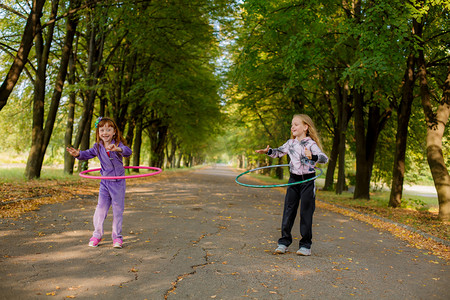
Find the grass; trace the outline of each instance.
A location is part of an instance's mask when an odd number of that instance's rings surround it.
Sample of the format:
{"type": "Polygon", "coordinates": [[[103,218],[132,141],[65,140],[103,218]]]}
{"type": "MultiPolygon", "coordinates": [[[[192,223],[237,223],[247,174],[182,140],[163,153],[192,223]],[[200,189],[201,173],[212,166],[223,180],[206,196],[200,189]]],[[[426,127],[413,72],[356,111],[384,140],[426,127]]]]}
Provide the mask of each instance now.
{"type": "MultiPolygon", "coordinates": [[[[25,181],[25,172],[24,168],[18,167],[14,167],[10,168],[0,168],[0,179],[1,177],[0,183],[19,183],[25,181]]],[[[62,169],[48,168],[44,168],[41,172],[41,180],[56,180],[71,181],[79,179],[72,175],[65,174],[62,169]]]]}

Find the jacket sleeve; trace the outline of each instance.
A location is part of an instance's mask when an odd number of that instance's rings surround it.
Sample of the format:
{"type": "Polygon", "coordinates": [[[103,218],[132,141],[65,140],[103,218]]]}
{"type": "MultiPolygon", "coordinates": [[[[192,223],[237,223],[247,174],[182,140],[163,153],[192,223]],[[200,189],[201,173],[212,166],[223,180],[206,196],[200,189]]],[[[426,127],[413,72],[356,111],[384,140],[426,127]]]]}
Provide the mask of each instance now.
{"type": "Polygon", "coordinates": [[[93,147],[89,149],[84,151],[80,151],[80,155],[76,158],[79,160],[88,160],[93,158],[97,156],[98,156],[98,148],[96,142],[93,147]]]}
{"type": "Polygon", "coordinates": [[[132,155],[132,150],[127,146],[126,146],[121,142],[119,145],[119,146],[122,150],[122,153],[119,153],[124,157],[128,157],[132,155]]]}
{"type": "Polygon", "coordinates": [[[314,142],[311,146],[310,150],[312,154],[312,156],[311,160],[315,162],[316,163],[324,164],[328,162],[328,158],[326,154],[322,152],[318,145],[315,143],[314,142]]]}
{"type": "Polygon", "coordinates": [[[269,150],[267,153],[267,155],[273,158],[278,158],[288,154],[289,142],[289,141],[283,145],[277,148],[269,148],[269,150]]]}

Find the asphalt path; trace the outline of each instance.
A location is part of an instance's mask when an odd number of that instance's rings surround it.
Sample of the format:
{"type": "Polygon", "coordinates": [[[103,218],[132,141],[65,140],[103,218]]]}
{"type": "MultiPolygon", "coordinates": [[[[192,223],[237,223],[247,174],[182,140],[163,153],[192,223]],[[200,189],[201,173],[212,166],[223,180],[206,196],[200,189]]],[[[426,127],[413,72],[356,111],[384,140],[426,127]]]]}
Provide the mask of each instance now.
{"type": "Polygon", "coordinates": [[[419,249],[408,246],[406,242],[360,221],[322,209],[317,207],[314,217],[312,257],[296,256],[299,233],[298,219],[294,227],[294,243],[284,255],[273,255],[279,237],[284,194],[284,189],[259,189],[243,187],[233,182],[238,171],[223,167],[208,167],[197,170],[161,176],[160,180],[151,180],[127,188],[124,222],[124,249],[114,249],[110,238],[112,213],[105,222],[105,237],[98,248],[87,247],[92,231],[92,218],[96,203],[96,196],[88,196],[42,207],[39,211],[26,214],[18,220],[0,219],[0,299],[115,299],[359,299],[449,299],[450,291],[449,265],[444,261],[419,249]]]}

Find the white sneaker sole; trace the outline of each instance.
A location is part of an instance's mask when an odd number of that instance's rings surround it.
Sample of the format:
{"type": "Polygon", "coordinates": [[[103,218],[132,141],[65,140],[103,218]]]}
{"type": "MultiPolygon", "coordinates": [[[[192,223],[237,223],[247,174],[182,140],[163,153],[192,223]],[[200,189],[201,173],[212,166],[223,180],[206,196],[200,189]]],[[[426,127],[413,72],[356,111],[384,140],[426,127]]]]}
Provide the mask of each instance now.
{"type": "Polygon", "coordinates": [[[276,254],[285,254],[287,251],[287,249],[283,250],[277,248],[274,252],[276,254]]]}

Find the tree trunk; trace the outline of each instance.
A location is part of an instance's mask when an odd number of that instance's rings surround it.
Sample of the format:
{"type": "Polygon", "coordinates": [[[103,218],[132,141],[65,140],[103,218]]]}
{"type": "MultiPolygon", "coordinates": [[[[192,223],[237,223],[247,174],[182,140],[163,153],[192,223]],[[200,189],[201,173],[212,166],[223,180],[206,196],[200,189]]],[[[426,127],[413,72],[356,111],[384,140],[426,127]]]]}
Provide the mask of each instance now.
{"type": "Polygon", "coordinates": [[[164,160],[164,151],[166,140],[168,127],[164,125],[156,125],[155,123],[155,130],[152,130],[152,134],[150,135],[151,143],[151,166],[157,167],[161,168],[163,164],[164,160]]]}
{"type": "Polygon", "coordinates": [[[106,109],[107,107],[107,101],[108,103],[107,96],[104,94],[106,93],[102,93],[98,95],[99,97],[99,117],[108,117],[109,115],[109,114],[106,109]]]}
{"type": "Polygon", "coordinates": [[[192,167],[193,165],[193,158],[192,154],[188,154],[190,155],[185,156],[187,155],[184,156],[185,160],[185,166],[188,167],[192,167]]]}
{"type": "MultiPolygon", "coordinates": [[[[48,28],[45,40],[45,42],[39,25],[35,40],[36,45],[35,47],[38,64],[35,81],[33,100],[33,107],[32,142],[25,170],[25,176],[27,179],[40,178],[40,174],[42,165],[41,157],[44,146],[44,133],[45,105],[46,73],[51,45],[53,38],[55,23],[53,22],[48,28]]],[[[52,2],[52,10],[50,18],[56,18],[58,7],[58,0],[52,2]]]]}
{"type": "MultiPolygon", "coordinates": [[[[90,143],[90,135],[91,131],[90,129],[92,121],[92,108],[88,116],[87,125],[88,126],[85,126],[84,130],[81,135],[80,145],[79,145],[81,150],[85,150],[89,149],[90,143]]],[[[78,171],[84,171],[88,169],[88,161],[83,161],[79,160],[78,163],[78,171]]]]}
{"type": "Polygon", "coordinates": [[[349,88],[347,80],[344,84],[343,90],[342,92],[339,84],[337,88],[338,92],[338,102],[339,118],[338,122],[339,130],[338,134],[340,135],[339,140],[339,161],[338,178],[336,186],[336,194],[340,194],[344,191],[346,186],[345,181],[345,162],[346,140],[346,134],[348,123],[348,115],[347,110],[349,94],[350,93],[349,88]]]}
{"type": "MultiPolygon", "coordinates": [[[[30,154],[27,165],[27,171],[26,175],[27,179],[39,178],[46,151],[51,138],[59,106],[63,88],[66,76],[74,39],[78,22],[78,18],[77,15],[69,15],[66,26],[66,35],[64,40],[59,69],[55,83],[55,87],[53,92],[49,110],[45,124],[45,128],[36,128],[39,136],[36,140],[33,140],[32,151],[34,146],[37,147],[30,154]]],[[[52,11],[52,16],[56,17],[58,0],[55,0],[52,11]]],[[[45,65],[47,62],[49,50],[46,49],[44,53],[45,65]]],[[[47,39],[46,48],[50,48],[51,40],[53,38],[48,37],[47,39]]],[[[44,109],[39,108],[38,113],[42,114],[38,119],[43,121],[43,110],[44,109]]],[[[53,26],[50,26],[49,31],[49,36],[53,34],[53,26]]],[[[78,1],[73,1],[75,8],[79,6],[78,1]]],[[[38,100],[38,105],[43,105],[44,100],[38,100]]],[[[45,90],[45,81],[43,85],[45,90]]]]}
{"type": "MultiPolygon", "coordinates": [[[[66,34],[61,55],[61,61],[55,83],[55,87],[52,96],[49,113],[48,113],[44,131],[44,137],[42,150],[40,154],[40,167],[42,167],[43,160],[52,135],[61,98],[63,89],[67,74],[69,62],[72,51],[73,43],[79,19],[78,14],[68,15],[66,27],[66,34]]],[[[74,9],[78,8],[81,3],[77,0],[72,0],[69,6],[74,9]]]]}
{"type": "Polygon", "coordinates": [[[399,207],[401,203],[405,170],[405,163],[407,142],[408,130],[408,126],[410,118],[412,105],[414,98],[414,94],[413,94],[415,78],[414,74],[415,62],[414,54],[411,53],[408,57],[407,62],[407,66],[404,77],[404,81],[402,89],[402,96],[397,115],[397,123],[396,144],[393,169],[392,182],[389,203],[389,207],[399,207]]]}
{"type": "Polygon", "coordinates": [[[90,28],[89,39],[89,49],[87,71],[86,75],[88,79],[87,84],[86,101],[84,102],[82,114],[81,118],[78,124],[78,132],[75,139],[74,144],[74,148],[78,148],[80,145],[82,140],[83,134],[86,130],[86,126],[90,128],[92,117],[92,113],[95,99],[96,95],[96,84],[98,80],[101,75],[99,71],[101,60],[102,62],[102,57],[104,42],[104,36],[101,34],[99,40],[96,39],[98,31],[97,25],[95,24],[90,28]]]}
{"type": "Polygon", "coordinates": [[[324,190],[328,191],[333,190],[334,182],[334,174],[337,164],[338,156],[339,152],[340,136],[339,129],[336,127],[334,131],[332,148],[328,163],[326,176],[325,183],[323,189],[324,190]]]}
{"type": "Polygon", "coordinates": [[[449,66],[446,80],[443,89],[443,96],[437,109],[434,109],[431,100],[431,95],[428,84],[427,72],[425,58],[423,50],[419,50],[418,66],[419,70],[420,94],[423,108],[427,125],[427,137],[426,139],[427,159],[432,175],[435,186],[437,191],[439,204],[439,218],[444,221],[450,221],[450,176],[445,163],[442,148],[442,139],[445,131],[445,127],[448,122],[450,114],[450,66],[449,66]]]}
{"type": "MultiPolygon", "coordinates": [[[[65,146],[72,146],[73,129],[74,123],[75,114],[76,94],[75,90],[69,93],[69,100],[68,107],[69,105],[68,113],[68,117],[67,121],[64,142],[65,140],[65,146]]],[[[69,74],[68,79],[69,85],[75,85],[76,58],[75,60],[76,54],[76,46],[73,52],[69,61],[69,74]]],[[[75,158],[66,151],[64,151],[64,173],[72,175],[73,173],[73,169],[75,158]]]]}
{"type": "MultiPolygon", "coordinates": [[[[135,119],[133,118],[129,120],[127,133],[126,138],[125,137],[128,147],[132,148],[133,142],[134,132],[136,124],[135,119]]],[[[124,160],[124,164],[125,166],[129,166],[130,164],[130,157],[125,157],[124,160]]],[[[137,170],[139,169],[134,169],[137,170]]]]}
{"type": "Polygon", "coordinates": [[[142,119],[140,116],[136,122],[135,139],[135,140],[133,144],[133,166],[139,166],[140,164],[140,152],[142,141],[142,119]]]}
{"type": "Polygon", "coordinates": [[[367,130],[365,129],[364,112],[364,94],[356,90],[354,92],[354,111],[356,146],[356,169],[354,199],[370,199],[370,185],[373,166],[375,158],[376,148],[379,135],[391,115],[391,109],[386,109],[381,115],[379,106],[370,106],[368,114],[367,130]]]}
{"type": "MultiPolygon", "coordinates": [[[[276,177],[277,179],[281,179],[281,181],[284,177],[284,168],[280,167],[279,167],[277,168],[276,169],[276,177]]],[[[280,165],[283,163],[283,157],[279,157],[278,160],[277,164],[280,165]]]]}
{"type": "Polygon", "coordinates": [[[166,147],[167,167],[170,168],[174,168],[175,164],[175,154],[177,149],[177,145],[176,138],[174,137],[171,138],[171,144],[170,142],[171,147],[169,151],[168,147],[166,147]]]}
{"type": "Polygon", "coordinates": [[[188,154],[184,154],[183,157],[183,166],[186,167],[190,167],[191,155],[192,154],[186,155],[188,154]]]}
{"type": "Polygon", "coordinates": [[[40,27],[40,19],[42,14],[42,10],[46,0],[33,0],[32,8],[27,20],[19,49],[11,67],[7,74],[5,79],[0,87],[0,112],[4,106],[5,106],[10,95],[19,78],[22,71],[23,70],[28,59],[28,56],[33,45],[33,41],[36,33],[40,27]]]}
{"type": "Polygon", "coordinates": [[[178,155],[177,163],[176,166],[177,168],[181,168],[182,154],[181,150],[178,155]]]}
{"type": "Polygon", "coordinates": [[[356,174],[355,179],[356,179],[354,195],[355,199],[361,198],[365,199],[369,199],[370,197],[369,193],[370,189],[370,178],[367,178],[369,173],[369,168],[367,158],[369,149],[367,149],[367,141],[365,136],[364,115],[364,95],[354,90],[354,118],[355,128],[356,150],[356,174]]]}

